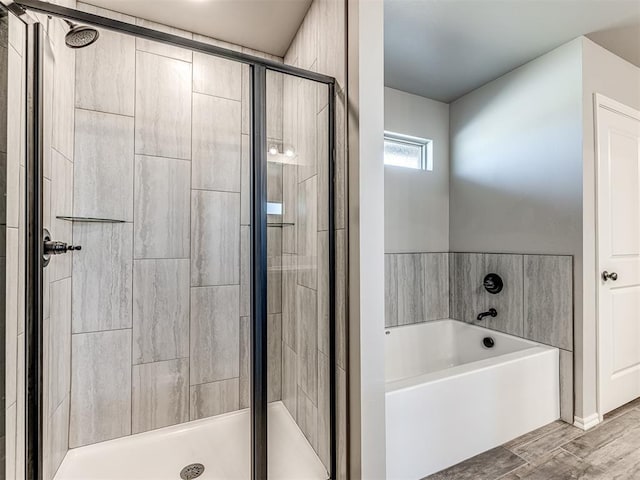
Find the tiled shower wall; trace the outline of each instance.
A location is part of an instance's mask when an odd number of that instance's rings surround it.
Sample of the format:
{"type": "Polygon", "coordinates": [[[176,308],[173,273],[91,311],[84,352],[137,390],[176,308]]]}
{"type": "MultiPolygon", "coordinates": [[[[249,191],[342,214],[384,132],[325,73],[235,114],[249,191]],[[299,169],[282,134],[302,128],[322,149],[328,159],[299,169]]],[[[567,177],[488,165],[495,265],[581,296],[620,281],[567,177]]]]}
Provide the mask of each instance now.
{"type": "Polygon", "coordinates": [[[385,254],[386,306],[386,327],[450,318],[456,319],[556,347],[560,350],[561,388],[561,415],[564,420],[573,422],[573,284],[571,256],[473,253],[423,253],[419,254],[385,254]],[[498,273],[504,281],[504,289],[498,294],[490,294],[483,288],[483,279],[487,273],[498,273]],[[498,317],[486,317],[481,321],[476,320],[477,315],[495,307],[498,317]]]}
{"type": "MultiPolygon", "coordinates": [[[[6,453],[6,478],[24,479],[25,412],[24,306],[25,266],[25,186],[26,144],[25,135],[26,53],[24,24],[9,15],[8,80],[9,101],[7,107],[7,237],[6,241],[7,257],[6,313],[6,453]]],[[[74,56],[64,45],[64,36],[67,30],[61,21],[41,15],[36,15],[44,30],[44,68],[45,84],[43,112],[43,192],[45,205],[43,222],[55,239],[71,242],[71,225],[55,220],[55,216],[70,211],[72,201],[71,186],[73,167],[73,86],[74,56]],[[53,96],[54,87],[59,92],[53,96]]],[[[71,270],[69,257],[59,257],[52,260],[44,275],[43,332],[45,387],[51,387],[52,371],[59,379],[54,388],[48,388],[44,400],[43,436],[45,440],[44,471],[46,478],[50,478],[67,449],[66,438],[69,402],[69,352],[64,341],[50,354],[52,341],[62,340],[71,322],[70,310],[66,308],[71,302],[71,270]]],[[[69,7],[75,7],[74,0],[53,2],[69,7]]]]}
{"type": "Polygon", "coordinates": [[[7,478],[24,478],[24,450],[23,446],[24,432],[24,362],[20,361],[24,352],[24,292],[25,264],[24,260],[25,242],[24,205],[25,185],[25,151],[22,147],[23,133],[19,127],[25,114],[23,106],[25,97],[24,82],[25,59],[24,32],[19,22],[13,17],[1,19],[2,25],[0,32],[2,39],[0,71],[2,88],[0,128],[0,167],[3,179],[1,186],[3,196],[0,244],[2,251],[0,261],[5,268],[7,281],[0,285],[3,311],[0,317],[5,330],[4,361],[4,392],[2,406],[4,413],[2,421],[3,450],[6,455],[2,463],[3,472],[7,478]]]}
{"type": "MultiPolygon", "coordinates": [[[[7,227],[7,202],[6,180],[7,170],[7,139],[8,65],[8,51],[11,47],[8,42],[8,17],[3,15],[0,19],[0,192],[2,196],[0,200],[0,274],[2,278],[0,282],[0,327],[6,332],[7,305],[6,301],[7,247],[6,243],[7,227]]],[[[0,386],[2,393],[0,400],[0,410],[3,414],[0,420],[0,472],[6,473],[5,451],[6,417],[6,371],[7,361],[6,354],[7,342],[0,342],[0,352],[2,356],[0,360],[0,386]]]]}
{"type": "Polygon", "coordinates": [[[283,165],[283,194],[284,222],[282,244],[283,257],[282,388],[283,402],[325,465],[329,465],[330,390],[329,385],[329,308],[335,308],[336,320],[337,368],[338,478],[346,478],[347,425],[346,408],[346,192],[345,51],[345,2],[341,0],[314,0],[285,57],[285,63],[336,77],[336,156],[334,185],[335,189],[336,261],[336,303],[329,305],[328,275],[329,236],[328,227],[328,100],[327,87],[291,77],[284,78],[284,116],[283,127],[284,147],[293,146],[298,155],[296,163],[283,165]]]}
{"type": "MultiPolygon", "coordinates": [[[[21,22],[9,16],[8,79],[9,96],[7,122],[7,279],[6,356],[7,360],[6,371],[6,478],[24,479],[25,410],[24,308],[25,264],[25,147],[26,63],[25,28],[21,22]]],[[[64,45],[65,28],[59,20],[38,16],[44,31],[44,75],[48,78],[51,89],[55,84],[60,90],[55,99],[50,90],[44,92],[45,99],[43,125],[43,183],[46,208],[44,212],[44,224],[57,239],[71,241],[71,231],[68,225],[51,220],[51,213],[62,214],[65,205],[70,206],[69,188],[73,166],[73,100],[72,96],[74,57],[64,45]]],[[[70,312],[63,307],[70,303],[70,259],[59,258],[53,260],[44,277],[44,381],[48,383],[52,369],[59,372],[61,379],[56,389],[50,389],[44,399],[43,434],[49,448],[45,448],[44,473],[49,476],[66,449],[59,437],[65,430],[64,423],[68,417],[69,380],[68,369],[69,356],[63,345],[50,359],[48,356],[51,338],[61,334],[70,323],[70,312]]],[[[66,6],[75,6],[75,1],[59,1],[66,6]]]]}
{"type": "MultiPolygon", "coordinates": [[[[75,168],[73,174],[73,216],[113,219],[121,223],[73,223],[73,241],[83,249],[73,254],[72,321],[70,328],[71,380],[69,448],[75,447],[244,408],[249,405],[248,337],[250,236],[249,127],[249,71],[241,64],[102,30],[98,43],[77,51],[75,77],[75,168]]],[[[269,370],[270,400],[280,400],[280,342],[281,274],[277,266],[280,256],[280,230],[269,228],[270,264],[276,266],[269,272],[269,370]]],[[[282,77],[269,76],[268,88],[272,99],[269,110],[268,136],[274,141],[282,143],[282,77]]],[[[235,49],[239,47],[79,3],[82,10],[235,49]]],[[[270,198],[282,197],[280,173],[270,170],[270,198]]]]}
{"type": "MultiPolygon", "coordinates": [[[[91,55],[81,49],[76,57],[63,44],[65,26],[44,16],[40,19],[50,36],[45,53],[45,133],[45,222],[56,239],[83,245],[82,255],[56,257],[45,271],[45,478],[52,478],[69,446],[81,445],[174,422],[248,406],[248,282],[249,278],[248,77],[242,69],[238,99],[237,69],[222,61],[199,59],[190,53],[104,32],[91,55]],[[202,121],[216,121],[221,116],[235,118],[240,104],[240,131],[207,128],[222,135],[210,141],[235,158],[239,148],[241,161],[214,166],[226,175],[209,179],[198,154],[197,129],[198,99],[219,114],[202,121]],[[216,353],[220,362],[191,367],[205,356],[202,346],[181,336],[185,327],[224,339],[216,353]],[[125,221],[111,224],[70,224],[55,217],[68,214],[100,216],[125,221]],[[161,328],[145,325],[146,312],[158,319],[161,328]],[[158,100],[168,92],[176,95],[168,105],[158,100]],[[190,314],[186,325],[183,304],[187,295],[190,314]],[[189,166],[188,189],[185,196],[185,164],[189,166]],[[189,225],[182,223],[186,197],[189,225]],[[152,339],[139,335],[142,329],[152,329],[152,339]],[[206,245],[215,251],[192,253],[206,245]],[[202,308],[215,315],[196,315],[202,308]],[[229,322],[205,321],[212,316],[229,322]]],[[[342,0],[314,1],[287,55],[288,62],[338,77],[336,96],[336,287],[339,479],[347,476],[346,343],[346,195],[345,4],[342,0]]],[[[24,386],[17,381],[24,377],[22,290],[20,282],[7,284],[7,478],[23,478],[24,386]]],[[[296,401],[288,407],[326,464],[328,460],[328,374],[327,343],[317,344],[318,396],[314,402],[297,402],[300,361],[293,365],[296,401]]],[[[297,251],[296,228],[289,229],[289,248],[280,229],[269,227],[270,260],[269,372],[270,399],[280,399],[281,336],[293,334],[282,332],[278,287],[281,251],[297,251]]],[[[8,214],[17,209],[24,183],[24,152],[19,139],[9,146],[8,178],[8,214]]],[[[8,278],[24,278],[23,247],[23,214],[8,222],[7,255],[8,278]]],[[[315,247],[302,246],[311,265],[302,274],[312,283],[315,256],[325,266],[328,246],[326,211],[321,210],[304,231],[321,236],[315,247]]],[[[269,169],[269,199],[286,203],[285,194],[277,166],[269,169]]],[[[282,141],[282,110],[269,104],[269,139],[282,141]]],[[[314,361],[314,341],[327,335],[296,328],[294,337],[307,345],[307,360],[314,361]]],[[[17,28],[8,30],[15,63],[24,62],[23,37],[17,28]]],[[[79,3],[78,8],[141,24],[149,23],[79,3]]],[[[268,81],[271,102],[276,101],[285,81],[270,75],[268,81]]],[[[318,298],[327,298],[327,269],[319,273],[316,289],[318,298]]],[[[14,97],[9,108],[11,118],[16,118],[25,98],[14,97]]],[[[297,315],[294,323],[309,323],[320,328],[328,323],[297,315]]],[[[327,109],[320,98],[316,109],[308,112],[326,117],[327,109]]],[[[319,182],[320,205],[326,205],[327,185],[319,182]]],[[[311,362],[305,388],[311,392],[314,366],[311,362]]],[[[320,162],[316,174],[326,178],[326,163],[320,162]]],[[[328,303],[314,311],[326,319],[328,303]]],[[[75,0],[55,2],[75,8],[75,0]]],[[[288,259],[295,260],[297,286],[298,257],[292,253],[288,259]]],[[[315,139],[308,139],[308,150],[315,150],[315,139]]]]}

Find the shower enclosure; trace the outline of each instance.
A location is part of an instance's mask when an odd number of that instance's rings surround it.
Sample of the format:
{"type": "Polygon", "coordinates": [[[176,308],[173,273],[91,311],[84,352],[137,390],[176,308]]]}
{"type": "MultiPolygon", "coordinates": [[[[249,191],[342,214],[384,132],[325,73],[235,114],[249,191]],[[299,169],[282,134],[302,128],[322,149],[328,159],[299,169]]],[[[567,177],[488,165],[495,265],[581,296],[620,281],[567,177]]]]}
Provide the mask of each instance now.
{"type": "Polygon", "coordinates": [[[335,79],[285,64],[283,60],[212,39],[77,2],[69,8],[35,0],[21,0],[4,11],[24,37],[26,205],[25,209],[26,275],[25,373],[25,462],[27,479],[125,479],[336,478],[336,369],[334,205],[335,79]]]}

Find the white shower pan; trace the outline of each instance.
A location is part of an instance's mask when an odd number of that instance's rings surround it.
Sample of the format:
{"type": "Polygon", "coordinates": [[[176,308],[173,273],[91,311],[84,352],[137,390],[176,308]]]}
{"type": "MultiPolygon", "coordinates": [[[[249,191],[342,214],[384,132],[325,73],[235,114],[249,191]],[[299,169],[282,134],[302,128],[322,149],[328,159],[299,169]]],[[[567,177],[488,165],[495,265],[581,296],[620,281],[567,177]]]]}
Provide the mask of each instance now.
{"type": "MultiPolygon", "coordinates": [[[[179,480],[182,468],[192,463],[202,463],[206,468],[198,480],[250,480],[250,415],[247,409],[235,412],[73,449],[68,452],[54,479],[57,480],[179,480]]],[[[324,480],[328,477],[325,468],[281,401],[268,405],[268,425],[269,445],[268,456],[269,478],[281,480],[324,480]]]]}

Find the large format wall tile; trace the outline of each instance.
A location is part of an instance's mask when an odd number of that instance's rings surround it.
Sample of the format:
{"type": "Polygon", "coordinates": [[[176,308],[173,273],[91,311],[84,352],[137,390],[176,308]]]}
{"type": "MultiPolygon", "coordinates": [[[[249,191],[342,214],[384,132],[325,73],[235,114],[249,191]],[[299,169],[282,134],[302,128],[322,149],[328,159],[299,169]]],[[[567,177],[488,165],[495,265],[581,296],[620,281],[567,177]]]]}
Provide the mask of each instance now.
{"type": "Polygon", "coordinates": [[[143,364],[133,366],[132,377],[132,434],[189,421],[189,383],[188,379],[189,361],[186,357],[174,360],[143,364]]]}
{"type": "Polygon", "coordinates": [[[298,181],[301,182],[309,178],[317,173],[316,127],[317,115],[316,107],[317,95],[317,88],[314,81],[300,80],[298,92],[298,134],[297,139],[298,143],[297,150],[298,174],[298,181]]]}
{"type": "Polygon", "coordinates": [[[129,221],[133,221],[133,181],[134,141],[133,136],[134,122],[133,118],[78,109],[76,115],[76,122],[74,176],[74,215],[79,216],[108,218],[129,221]]]}
{"type": "Polygon", "coordinates": [[[242,71],[242,64],[237,62],[201,53],[194,52],[193,57],[193,92],[241,101],[242,71]]]}
{"type": "Polygon", "coordinates": [[[71,419],[70,423],[69,446],[72,448],[131,434],[131,329],[72,335],[72,359],[71,419]]]}
{"type": "Polygon", "coordinates": [[[295,353],[297,350],[297,343],[296,336],[297,332],[296,317],[296,299],[297,277],[296,268],[297,270],[296,256],[285,254],[282,258],[282,292],[283,296],[282,300],[283,332],[283,340],[295,353]]]}
{"type": "Polygon", "coordinates": [[[336,283],[335,287],[336,295],[335,307],[336,321],[336,364],[345,370],[348,361],[347,354],[347,320],[348,298],[348,242],[346,229],[336,230],[336,252],[335,269],[336,283]]]}
{"type": "Polygon", "coordinates": [[[318,332],[318,347],[321,352],[328,356],[329,352],[330,334],[329,330],[330,324],[330,313],[332,306],[330,303],[329,294],[329,231],[318,232],[318,279],[317,302],[318,332]]]}
{"type": "Polygon", "coordinates": [[[74,238],[76,243],[82,246],[82,250],[73,253],[73,333],[130,328],[132,323],[132,223],[74,223],[74,238]]]}
{"type": "Polygon", "coordinates": [[[474,322],[478,314],[484,311],[484,303],[482,299],[482,293],[484,289],[482,285],[485,274],[484,255],[473,253],[450,253],[450,313],[453,318],[470,323],[474,322]]]}
{"type": "MultiPolygon", "coordinates": [[[[43,424],[45,434],[44,439],[48,451],[44,456],[44,460],[43,465],[45,478],[53,478],[54,474],[64,458],[68,450],[69,440],[70,398],[66,396],[51,417],[44,419],[46,427],[43,424]]],[[[21,478],[19,476],[6,478],[21,478]]]]}
{"type": "Polygon", "coordinates": [[[191,325],[190,356],[191,360],[190,373],[190,384],[194,385],[239,377],[239,286],[233,286],[191,288],[191,325]]]}
{"type": "Polygon", "coordinates": [[[250,317],[242,317],[240,320],[240,358],[239,397],[239,408],[246,408],[250,406],[250,321],[250,317]]]}
{"type": "Polygon", "coordinates": [[[74,126],[74,104],[75,97],[74,93],[75,85],[75,50],[68,48],[64,42],[64,37],[68,31],[68,27],[62,20],[56,18],[49,22],[49,36],[53,41],[52,45],[55,59],[55,67],[53,73],[53,80],[52,131],[52,147],[72,161],[74,157],[74,146],[73,142],[74,126]]]}
{"type": "Polygon", "coordinates": [[[305,393],[302,388],[298,387],[297,404],[297,421],[298,425],[309,442],[314,449],[317,449],[318,436],[317,435],[317,419],[318,411],[317,407],[314,403],[305,393]]]}
{"type": "Polygon", "coordinates": [[[329,197],[329,161],[328,134],[329,126],[328,107],[326,107],[318,114],[316,125],[317,130],[316,135],[316,141],[318,180],[318,230],[328,230],[329,212],[329,205],[328,201],[329,197]]]}
{"type": "Polygon", "coordinates": [[[249,135],[242,134],[241,137],[241,216],[241,225],[249,225],[251,222],[251,149],[249,135]]]}
{"type": "Polygon", "coordinates": [[[174,158],[189,159],[191,155],[191,64],[178,60],[143,52],[137,52],[136,67],[136,101],[135,134],[136,154],[174,158]]]}
{"type": "MultiPolygon", "coordinates": [[[[50,232],[54,240],[72,243],[72,226],[70,222],[56,218],[59,216],[66,216],[70,215],[73,208],[73,203],[74,164],[54,150],[52,150],[50,213],[49,212],[51,225],[50,232]]],[[[48,267],[51,280],[54,281],[71,275],[71,260],[69,255],[64,255],[52,258],[48,267]]],[[[75,168],[78,168],[77,163],[75,168]]]]}
{"type": "Polygon", "coordinates": [[[420,322],[449,318],[449,253],[423,253],[421,254],[385,254],[385,326],[389,327],[420,322]]]}
{"type": "MultiPolygon", "coordinates": [[[[192,54],[191,50],[180,47],[172,46],[150,40],[140,38],[136,38],[136,48],[141,51],[152,53],[165,57],[169,57],[188,62],[192,62],[192,54]]],[[[139,18],[136,18],[136,25],[147,28],[190,39],[194,38],[192,33],[162,24],[139,18]]]]}
{"type": "Polygon", "coordinates": [[[48,399],[48,408],[46,412],[46,417],[51,416],[69,393],[71,378],[70,366],[71,350],[71,277],[51,283],[51,308],[48,332],[48,357],[48,377],[49,381],[47,385],[48,399]]]}
{"type": "Polygon", "coordinates": [[[271,139],[283,140],[283,90],[284,74],[268,70],[266,80],[267,102],[267,137],[271,139]]]}
{"type": "Polygon", "coordinates": [[[422,322],[426,320],[425,301],[426,294],[425,287],[425,280],[424,267],[421,254],[404,254],[397,257],[397,265],[398,283],[397,287],[398,303],[398,324],[410,324],[422,322]]]}
{"type": "Polygon", "coordinates": [[[156,157],[135,156],[135,183],[134,248],[134,258],[188,258],[190,246],[190,165],[188,161],[156,157]]]}
{"type": "Polygon", "coordinates": [[[298,285],[297,290],[296,315],[297,319],[298,369],[298,385],[315,404],[317,401],[317,357],[318,353],[317,330],[317,314],[316,310],[317,304],[316,291],[303,286],[298,285]]]}
{"type": "Polygon", "coordinates": [[[231,379],[191,386],[191,398],[190,419],[195,420],[236,410],[239,408],[239,378],[231,378],[231,379]]]}
{"type": "Polygon", "coordinates": [[[282,394],[282,318],[281,314],[273,314],[268,316],[267,333],[267,350],[268,400],[270,402],[281,400],[282,394]]]}
{"type": "Polygon", "coordinates": [[[251,228],[248,226],[241,226],[240,229],[240,313],[241,316],[251,316],[251,255],[251,228]]]}
{"type": "Polygon", "coordinates": [[[523,337],[523,255],[491,254],[484,254],[484,275],[491,273],[496,273],[502,278],[504,286],[502,291],[496,294],[490,294],[483,288],[480,292],[483,298],[483,312],[491,308],[495,308],[498,313],[497,318],[486,317],[478,324],[491,329],[523,337]]]}
{"type": "Polygon", "coordinates": [[[282,358],[282,399],[284,404],[294,419],[298,418],[297,417],[297,354],[283,341],[282,358]]]}
{"type": "Polygon", "coordinates": [[[318,410],[317,417],[318,455],[326,468],[330,463],[330,438],[331,426],[330,403],[331,396],[330,381],[330,362],[328,357],[320,352],[318,358],[318,410]]]}
{"type": "Polygon", "coordinates": [[[226,285],[239,284],[240,276],[240,228],[239,224],[240,206],[240,197],[238,193],[215,192],[209,191],[192,191],[191,274],[192,286],[226,285]]]}
{"type": "MultiPolygon", "coordinates": [[[[76,50],[76,74],[75,105],[80,108],[132,116],[134,115],[135,79],[135,37],[101,29],[99,40],[89,48],[80,49],[76,50]]],[[[134,23],[134,18],[129,16],[110,11],[87,4],[81,4],[83,11],[109,17],[123,22],[134,23]]]]}
{"type": "Polygon", "coordinates": [[[524,260],[524,333],[527,338],[567,350],[573,351],[573,272],[572,257],[564,256],[525,255],[524,260]]]}
{"type": "Polygon", "coordinates": [[[422,255],[422,263],[424,272],[425,300],[425,312],[426,320],[435,320],[449,318],[450,314],[449,309],[449,257],[449,253],[427,253],[422,255]]]}
{"type": "MultiPolygon", "coordinates": [[[[269,314],[282,313],[282,229],[278,227],[267,228],[267,253],[268,257],[267,262],[268,273],[267,282],[267,309],[269,314]]],[[[250,259],[250,255],[246,256],[250,259]]]]}
{"type": "Polygon", "coordinates": [[[241,152],[241,107],[238,101],[198,94],[193,94],[193,107],[192,188],[197,189],[240,192],[241,152]]]}
{"type": "Polygon", "coordinates": [[[317,289],[317,176],[313,177],[298,185],[297,243],[298,263],[298,283],[312,289],[317,289]]]}
{"type": "MultiPolygon", "coordinates": [[[[22,148],[21,143],[21,133],[18,127],[21,124],[16,121],[7,121],[6,131],[6,151],[7,155],[6,174],[6,225],[12,227],[18,227],[19,217],[19,168],[22,148]]],[[[7,110],[5,114],[7,119],[18,119],[22,117],[22,79],[21,75],[22,67],[22,59],[13,48],[8,48],[8,87],[10,91],[21,92],[16,95],[10,95],[7,100],[7,110]]]]}
{"type": "Polygon", "coordinates": [[[190,298],[189,259],[160,259],[158,260],[135,260],[133,274],[133,364],[175,359],[189,356],[189,306],[190,298]]]}

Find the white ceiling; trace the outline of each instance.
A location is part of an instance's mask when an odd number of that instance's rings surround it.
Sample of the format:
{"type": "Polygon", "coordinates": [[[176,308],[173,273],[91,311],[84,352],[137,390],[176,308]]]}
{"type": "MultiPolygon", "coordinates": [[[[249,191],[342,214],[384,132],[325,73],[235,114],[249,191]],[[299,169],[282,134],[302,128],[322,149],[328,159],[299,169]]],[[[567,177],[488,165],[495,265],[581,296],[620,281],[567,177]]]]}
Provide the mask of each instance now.
{"type": "Polygon", "coordinates": [[[640,0],[385,0],[385,85],[444,102],[450,102],[478,87],[578,36],[585,35],[625,59],[640,66],[640,0]]]}
{"type": "Polygon", "coordinates": [[[278,56],[284,56],[311,3],[311,0],[84,0],[91,4],[197,33],[278,56]]]}

